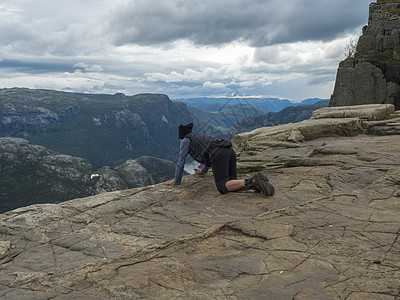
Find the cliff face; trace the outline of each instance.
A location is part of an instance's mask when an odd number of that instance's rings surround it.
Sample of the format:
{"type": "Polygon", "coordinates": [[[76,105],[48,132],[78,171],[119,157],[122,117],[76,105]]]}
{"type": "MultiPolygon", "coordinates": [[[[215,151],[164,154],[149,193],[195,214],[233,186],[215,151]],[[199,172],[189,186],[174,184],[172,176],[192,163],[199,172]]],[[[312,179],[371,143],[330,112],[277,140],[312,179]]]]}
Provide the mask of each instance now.
{"type": "Polygon", "coordinates": [[[385,0],[370,4],[370,9],[368,25],[363,28],[363,33],[358,42],[355,56],[342,61],[339,65],[334,91],[331,97],[330,106],[342,106],[366,104],[394,104],[396,109],[400,109],[400,1],[396,0],[388,1],[385,0]]]}
{"type": "Polygon", "coordinates": [[[276,195],[267,198],[250,191],[219,195],[210,176],[187,175],[180,186],[157,185],[103,194],[56,204],[29,206],[0,215],[0,297],[6,299],[270,299],[397,299],[400,295],[400,220],[399,216],[400,178],[400,115],[389,105],[319,110],[312,119],[298,123],[258,129],[235,137],[234,141],[242,171],[252,173],[252,169],[262,168],[276,188],[276,195]]]}

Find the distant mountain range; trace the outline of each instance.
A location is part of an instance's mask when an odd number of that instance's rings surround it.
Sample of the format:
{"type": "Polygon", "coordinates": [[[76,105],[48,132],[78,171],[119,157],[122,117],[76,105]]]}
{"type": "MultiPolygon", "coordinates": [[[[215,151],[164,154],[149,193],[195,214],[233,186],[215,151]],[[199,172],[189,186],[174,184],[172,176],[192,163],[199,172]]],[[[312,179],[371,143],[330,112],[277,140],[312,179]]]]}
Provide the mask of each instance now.
{"type": "Polygon", "coordinates": [[[301,121],[298,116],[291,115],[284,117],[285,112],[279,114],[281,121],[270,123],[271,124],[258,122],[263,117],[257,118],[255,116],[261,116],[267,113],[277,113],[288,107],[292,107],[303,106],[296,111],[300,114],[301,109],[310,110],[306,105],[313,105],[321,101],[327,105],[329,100],[314,98],[307,99],[299,102],[294,102],[287,100],[283,100],[276,98],[193,98],[191,99],[182,99],[176,100],[188,104],[188,109],[194,116],[203,131],[214,136],[233,138],[232,132],[239,132],[239,125],[242,120],[248,120],[243,122],[251,123],[254,120],[254,125],[249,127],[256,127],[272,126],[284,123],[301,121]]]}
{"type": "Polygon", "coordinates": [[[256,97],[252,98],[246,97],[221,97],[219,98],[200,98],[178,99],[174,100],[177,101],[182,102],[190,106],[197,107],[205,111],[210,112],[218,112],[229,109],[239,109],[242,107],[251,107],[251,111],[258,111],[259,113],[278,112],[287,107],[287,106],[308,105],[314,104],[321,101],[330,99],[309,98],[305,100],[299,101],[291,101],[286,99],[272,98],[262,98],[256,97]]]}
{"type": "Polygon", "coordinates": [[[316,103],[307,105],[301,104],[297,106],[289,106],[285,108],[279,112],[270,112],[266,114],[256,116],[252,116],[244,118],[232,126],[229,135],[231,137],[243,132],[248,132],[261,127],[266,127],[275,126],[281,124],[293,123],[300,122],[304,120],[310,119],[314,110],[324,107],[328,107],[329,101],[327,100],[323,100],[316,103]]]}

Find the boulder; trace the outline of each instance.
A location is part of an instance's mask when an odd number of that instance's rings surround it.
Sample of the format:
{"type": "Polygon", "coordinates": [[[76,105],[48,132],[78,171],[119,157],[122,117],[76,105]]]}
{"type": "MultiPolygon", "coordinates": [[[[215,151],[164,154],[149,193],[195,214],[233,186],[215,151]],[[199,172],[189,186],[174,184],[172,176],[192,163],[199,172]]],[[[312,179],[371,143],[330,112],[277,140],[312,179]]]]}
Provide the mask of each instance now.
{"type": "Polygon", "coordinates": [[[312,115],[311,119],[332,118],[352,118],[354,117],[373,121],[376,120],[383,120],[387,118],[391,114],[395,111],[394,105],[389,104],[385,105],[373,104],[366,105],[348,106],[340,107],[322,108],[314,111],[312,115]]]}

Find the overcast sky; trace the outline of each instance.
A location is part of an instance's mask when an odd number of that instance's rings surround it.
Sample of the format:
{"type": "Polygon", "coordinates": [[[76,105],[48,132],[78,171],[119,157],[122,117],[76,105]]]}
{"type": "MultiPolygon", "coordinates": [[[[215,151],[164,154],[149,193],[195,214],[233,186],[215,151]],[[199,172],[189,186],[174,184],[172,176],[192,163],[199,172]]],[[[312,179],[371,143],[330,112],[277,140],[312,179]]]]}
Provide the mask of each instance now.
{"type": "Polygon", "coordinates": [[[119,92],[131,95],[146,92],[167,94],[173,99],[206,96],[268,96],[292,99],[302,99],[314,97],[329,98],[332,92],[339,62],[344,59],[344,49],[351,39],[357,40],[368,20],[368,7],[371,0],[143,0],[0,0],[0,87],[21,87],[53,89],[66,91],[113,94],[119,92]]]}

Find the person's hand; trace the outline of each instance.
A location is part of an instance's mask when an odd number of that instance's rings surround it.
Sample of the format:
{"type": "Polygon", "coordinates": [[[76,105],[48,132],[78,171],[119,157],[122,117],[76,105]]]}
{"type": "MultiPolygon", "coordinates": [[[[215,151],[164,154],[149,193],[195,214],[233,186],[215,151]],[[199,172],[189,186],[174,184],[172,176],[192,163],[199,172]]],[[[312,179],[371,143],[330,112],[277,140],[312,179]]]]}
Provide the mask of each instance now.
{"type": "Polygon", "coordinates": [[[167,181],[161,184],[166,185],[176,185],[174,181],[172,180],[168,180],[170,181],[167,181]]]}
{"type": "Polygon", "coordinates": [[[200,168],[195,168],[197,169],[194,169],[196,174],[203,175],[204,175],[204,174],[200,168]]]}

